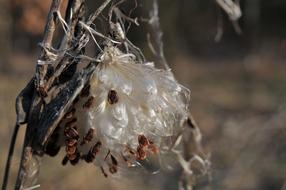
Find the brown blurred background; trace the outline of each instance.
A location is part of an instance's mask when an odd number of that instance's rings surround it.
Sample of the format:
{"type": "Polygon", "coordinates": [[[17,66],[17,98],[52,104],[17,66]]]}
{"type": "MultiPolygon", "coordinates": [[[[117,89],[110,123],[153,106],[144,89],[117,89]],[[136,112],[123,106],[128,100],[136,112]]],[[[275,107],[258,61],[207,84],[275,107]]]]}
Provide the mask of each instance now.
{"type": "MultiPolygon", "coordinates": [[[[202,180],[194,189],[206,190],[212,189],[223,190],[286,190],[286,184],[286,68],[286,0],[241,0],[241,6],[243,15],[239,22],[243,33],[239,35],[234,31],[233,27],[226,14],[220,10],[213,0],[160,0],[160,16],[162,28],[164,35],[165,51],[166,57],[178,80],[192,90],[192,113],[199,124],[203,135],[203,144],[207,152],[211,153],[212,171],[210,180],[202,180]],[[219,18],[222,18],[223,38],[217,43],[215,39],[219,18]]],[[[15,120],[14,102],[17,95],[33,74],[38,50],[37,44],[41,41],[42,34],[48,9],[51,1],[27,0],[0,0],[0,145],[0,179],[2,179],[9,144],[15,120]]],[[[98,168],[88,166],[84,164],[74,167],[70,166],[66,167],[61,166],[61,156],[55,158],[46,157],[43,161],[40,177],[41,189],[176,189],[177,174],[162,174],[154,176],[134,176],[130,180],[116,179],[105,179],[101,174],[98,168]]],[[[21,129],[12,165],[11,178],[9,189],[13,189],[13,181],[16,175],[20,156],[24,129],[21,129]]],[[[129,33],[130,39],[140,47],[146,47],[146,37],[134,26],[129,33]]],[[[95,9],[94,1],[89,1],[89,10],[95,9]]]]}

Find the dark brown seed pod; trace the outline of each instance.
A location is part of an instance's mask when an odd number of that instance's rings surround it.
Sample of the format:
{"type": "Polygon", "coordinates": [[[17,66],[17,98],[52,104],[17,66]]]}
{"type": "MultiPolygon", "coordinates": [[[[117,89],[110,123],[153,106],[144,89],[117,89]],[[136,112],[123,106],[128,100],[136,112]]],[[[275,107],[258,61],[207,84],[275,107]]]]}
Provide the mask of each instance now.
{"type": "Polygon", "coordinates": [[[91,108],[95,99],[96,98],[92,96],[90,97],[89,97],[87,101],[83,104],[83,108],[86,109],[87,109],[91,108]]]}
{"type": "Polygon", "coordinates": [[[90,93],[90,84],[86,84],[88,85],[85,85],[81,92],[80,96],[83,97],[88,97],[90,93]]]}
{"type": "Polygon", "coordinates": [[[82,141],[81,144],[82,145],[89,143],[93,138],[94,134],[94,128],[90,128],[86,135],[84,136],[82,141]]]}
{"type": "Polygon", "coordinates": [[[113,104],[117,103],[119,100],[119,98],[117,92],[114,90],[110,90],[108,94],[108,103],[112,105],[113,104]]]}

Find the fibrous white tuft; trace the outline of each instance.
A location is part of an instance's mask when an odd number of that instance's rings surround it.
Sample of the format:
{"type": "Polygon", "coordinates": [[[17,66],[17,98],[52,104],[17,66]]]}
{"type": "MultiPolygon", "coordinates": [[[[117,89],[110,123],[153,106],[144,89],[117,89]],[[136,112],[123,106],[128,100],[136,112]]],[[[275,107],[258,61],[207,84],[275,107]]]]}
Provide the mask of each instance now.
{"type": "MultiPolygon", "coordinates": [[[[76,117],[80,126],[79,131],[80,136],[84,136],[92,128],[94,128],[94,137],[90,145],[100,142],[100,150],[96,151],[95,162],[102,167],[113,160],[108,157],[112,156],[120,166],[132,166],[136,165],[136,160],[144,160],[148,155],[155,154],[161,155],[169,151],[172,145],[170,142],[183,130],[183,127],[188,118],[190,99],[190,91],[175,80],[171,71],[156,69],[152,63],[141,63],[136,61],[135,55],[128,53],[124,53],[114,46],[108,44],[100,56],[100,62],[96,68],[89,84],[89,94],[86,99],[81,99],[76,105],[76,117]]],[[[84,153],[89,150],[91,146],[83,146],[78,149],[84,153]]]]}

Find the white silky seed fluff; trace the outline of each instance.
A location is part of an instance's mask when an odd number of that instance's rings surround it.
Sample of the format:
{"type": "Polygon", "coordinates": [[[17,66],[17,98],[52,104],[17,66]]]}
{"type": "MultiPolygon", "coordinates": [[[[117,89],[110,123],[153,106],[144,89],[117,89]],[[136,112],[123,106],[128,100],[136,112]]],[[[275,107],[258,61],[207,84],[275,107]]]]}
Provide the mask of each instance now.
{"type": "Polygon", "coordinates": [[[99,165],[104,165],[106,161],[104,159],[108,151],[113,155],[115,155],[119,163],[123,163],[122,154],[127,146],[136,151],[138,144],[138,136],[143,135],[153,142],[159,149],[159,154],[164,154],[168,149],[170,145],[168,141],[182,131],[185,122],[188,116],[190,100],[190,94],[189,90],[177,83],[170,71],[156,69],[152,63],[136,63],[134,54],[124,54],[118,48],[111,46],[107,46],[100,57],[101,61],[95,70],[92,78],[90,81],[90,93],[89,97],[93,96],[94,100],[92,106],[88,109],[84,110],[82,107],[86,98],[77,103],[76,114],[79,124],[80,136],[84,136],[91,127],[95,128],[93,140],[88,147],[79,147],[81,151],[86,152],[91,148],[89,147],[98,141],[102,142],[102,147],[100,152],[96,155],[95,162],[99,165]],[[111,104],[108,101],[108,93],[112,90],[117,91],[118,102],[111,104]]]}

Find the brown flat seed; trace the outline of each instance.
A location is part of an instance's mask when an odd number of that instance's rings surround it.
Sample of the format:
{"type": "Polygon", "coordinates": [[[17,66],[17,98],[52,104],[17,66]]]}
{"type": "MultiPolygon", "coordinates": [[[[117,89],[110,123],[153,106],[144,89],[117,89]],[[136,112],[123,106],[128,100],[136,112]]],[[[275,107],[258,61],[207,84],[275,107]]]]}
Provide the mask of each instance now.
{"type": "Polygon", "coordinates": [[[78,139],[68,139],[65,141],[67,147],[68,146],[76,146],[78,141],[76,140],[78,139]]]}
{"type": "Polygon", "coordinates": [[[83,104],[83,108],[86,109],[87,109],[91,108],[95,99],[96,98],[92,96],[90,97],[89,97],[87,101],[83,104]]]}
{"type": "Polygon", "coordinates": [[[68,155],[75,154],[77,149],[77,147],[75,146],[66,146],[66,152],[68,155]]]}
{"type": "Polygon", "coordinates": [[[91,150],[93,154],[97,154],[99,152],[102,145],[102,144],[99,140],[92,148],[91,150]]]}
{"type": "Polygon", "coordinates": [[[78,139],[79,137],[78,131],[74,128],[66,128],[64,131],[66,137],[74,139],[78,139]]]}
{"type": "Polygon", "coordinates": [[[149,145],[149,142],[147,138],[143,135],[139,135],[138,137],[138,141],[139,145],[143,146],[144,147],[149,145]]]}
{"type": "Polygon", "coordinates": [[[83,145],[90,142],[92,140],[94,133],[94,128],[90,128],[86,135],[83,137],[83,142],[82,140],[81,145],[83,145]]]}
{"type": "Polygon", "coordinates": [[[119,98],[117,92],[114,90],[110,90],[108,94],[108,103],[112,105],[113,104],[117,103],[119,100],[119,98]]]}

